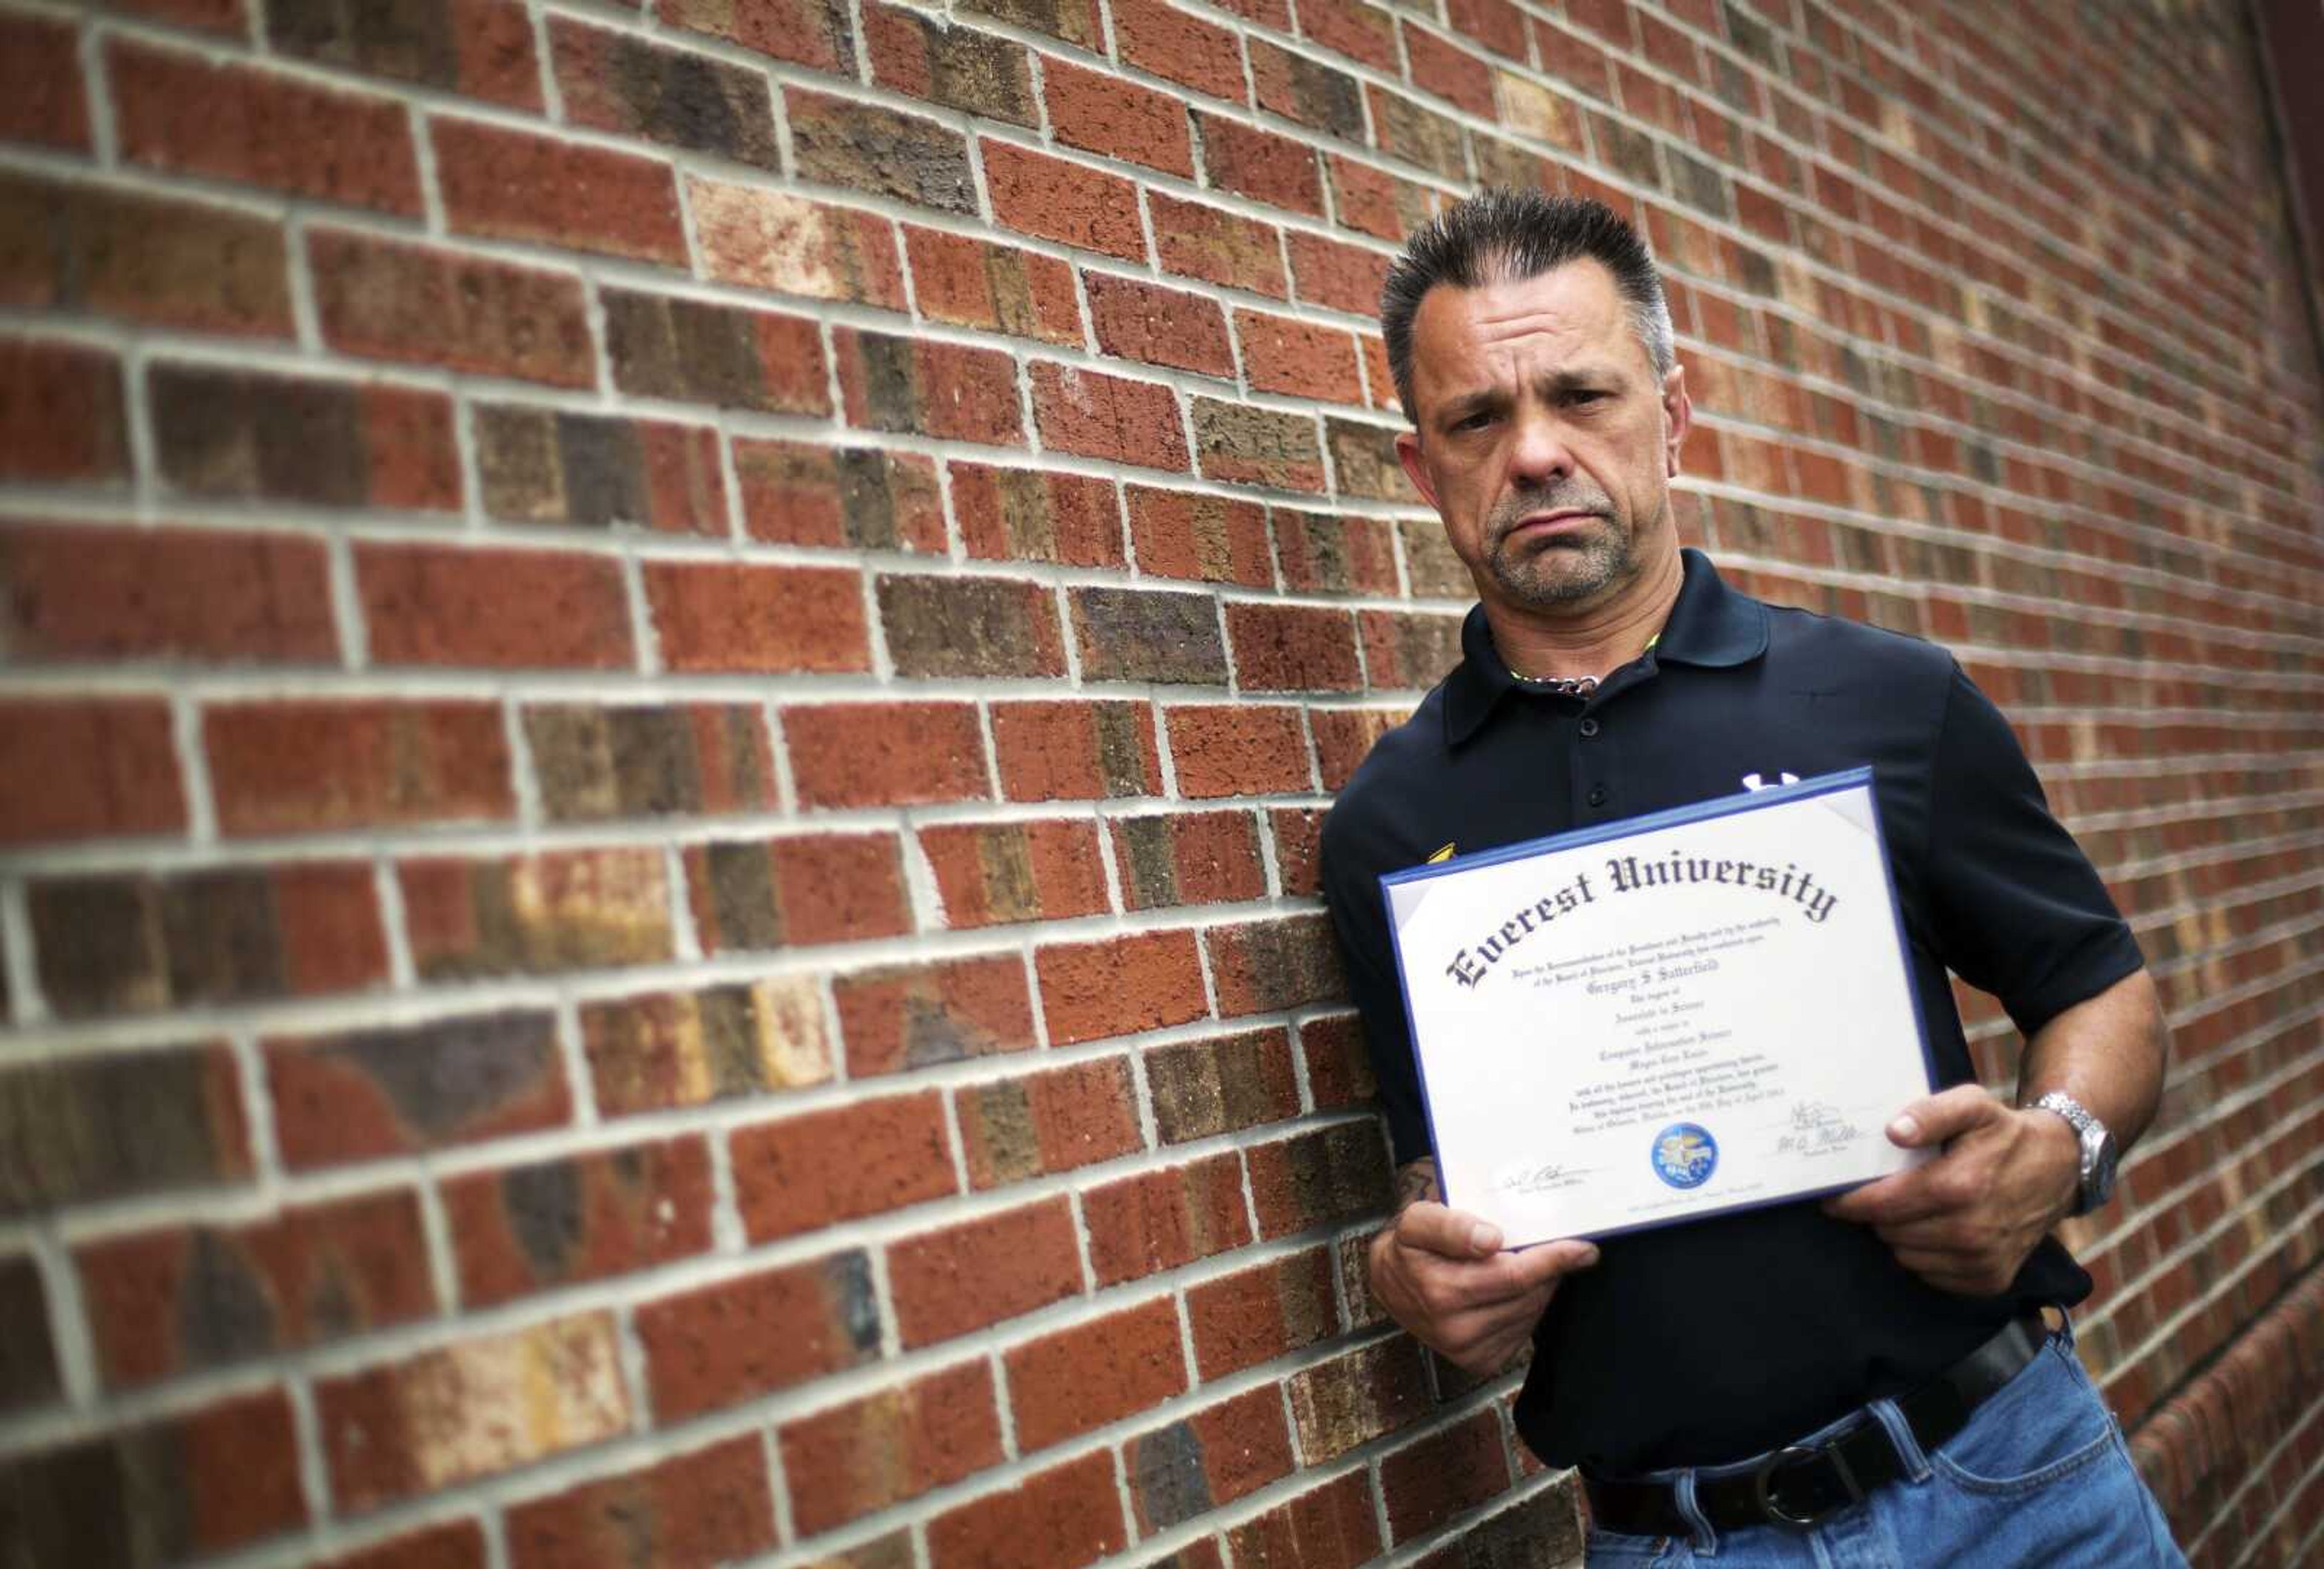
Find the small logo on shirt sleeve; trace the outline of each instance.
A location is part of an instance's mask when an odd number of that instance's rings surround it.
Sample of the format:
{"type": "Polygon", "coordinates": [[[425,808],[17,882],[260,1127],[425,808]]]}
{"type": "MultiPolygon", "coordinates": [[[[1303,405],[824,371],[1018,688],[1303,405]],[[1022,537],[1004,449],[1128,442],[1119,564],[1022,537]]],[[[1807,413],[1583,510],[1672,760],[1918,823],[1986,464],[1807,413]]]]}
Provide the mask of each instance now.
{"type": "MultiPolygon", "coordinates": [[[[1755,771],[1742,776],[1740,782],[1747,790],[1755,792],[1775,787],[1764,778],[1762,774],[1755,771]]],[[[1799,782],[1799,776],[1788,771],[1779,771],[1775,784],[1789,785],[1799,782]]]]}
{"type": "Polygon", "coordinates": [[[1433,864],[1446,863],[1453,858],[1456,853],[1456,843],[1449,842],[1426,857],[1426,863],[1433,864]]]}

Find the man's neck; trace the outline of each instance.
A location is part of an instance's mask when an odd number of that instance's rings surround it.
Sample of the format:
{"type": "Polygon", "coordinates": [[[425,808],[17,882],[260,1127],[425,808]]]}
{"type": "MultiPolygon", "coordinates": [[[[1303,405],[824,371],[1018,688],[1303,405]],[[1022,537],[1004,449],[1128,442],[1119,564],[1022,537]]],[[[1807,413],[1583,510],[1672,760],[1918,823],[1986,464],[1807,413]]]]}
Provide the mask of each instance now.
{"type": "Polygon", "coordinates": [[[1683,578],[1681,557],[1675,548],[1605,599],[1556,613],[1485,603],[1485,611],[1497,650],[1513,673],[1537,679],[1600,677],[1637,657],[1660,632],[1676,600],[1683,578]]]}

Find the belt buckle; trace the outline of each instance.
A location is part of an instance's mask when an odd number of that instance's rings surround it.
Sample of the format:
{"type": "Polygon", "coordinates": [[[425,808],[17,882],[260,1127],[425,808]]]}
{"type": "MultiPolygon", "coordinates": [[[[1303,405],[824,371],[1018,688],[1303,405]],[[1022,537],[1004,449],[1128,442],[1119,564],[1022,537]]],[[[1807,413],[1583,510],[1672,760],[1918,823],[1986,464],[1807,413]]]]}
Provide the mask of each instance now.
{"type": "Polygon", "coordinates": [[[1829,1514],[1862,1500],[1863,1495],[1846,1460],[1836,1446],[1807,1447],[1792,1444],[1772,1454],[1753,1471],[1751,1479],[1754,1503],[1767,1519],[1797,1528],[1812,1528],[1829,1514]],[[1771,1491],[1771,1481],[1775,1472],[1789,1462],[1814,1460],[1828,1456],[1832,1462],[1848,1496],[1846,1501],[1803,1515],[1794,1515],[1779,1503],[1771,1491]]]}

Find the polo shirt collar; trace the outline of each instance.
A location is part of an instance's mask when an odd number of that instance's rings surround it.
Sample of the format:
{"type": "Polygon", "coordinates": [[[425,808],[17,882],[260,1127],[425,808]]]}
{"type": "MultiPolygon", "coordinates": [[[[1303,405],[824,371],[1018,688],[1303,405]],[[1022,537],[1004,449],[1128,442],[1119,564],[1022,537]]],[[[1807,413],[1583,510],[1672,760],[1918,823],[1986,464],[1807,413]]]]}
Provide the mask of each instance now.
{"type": "MultiPolygon", "coordinates": [[[[1768,638],[1766,609],[1758,602],[1727,587],[1706,556],[1692,548],[1682,550],[1682,588],[1653,650],[1657,663],[1676,662],[1708,668],[1731,667],[1753,661],[1766,651],[1768,638]]],[[[1446,678],[1443,711],[1447,745],[1458,747],[1483,725],[1500,698],[1518,685],[1496,648],[1480,604],[1469,612],[1461,634],[1464,660],[1446,678]]]]}

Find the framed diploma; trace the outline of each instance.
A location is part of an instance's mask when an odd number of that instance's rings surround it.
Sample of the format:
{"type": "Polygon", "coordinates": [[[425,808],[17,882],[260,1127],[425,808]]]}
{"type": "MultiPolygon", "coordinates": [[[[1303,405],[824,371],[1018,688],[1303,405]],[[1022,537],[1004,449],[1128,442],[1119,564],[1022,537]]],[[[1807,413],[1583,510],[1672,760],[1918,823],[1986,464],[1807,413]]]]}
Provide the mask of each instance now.
{"type": "Polygon", "coordinates": [[[1934,1082],[1868,769],[1859,769],[1389,874],[1381,878],[1445,1203],[1497,1223],[1512,1247],[1563,1237],[1594,1237],[1852,1187],[1927,1158],[1890,1145],[1885,1126],[1934,1082]]]}

